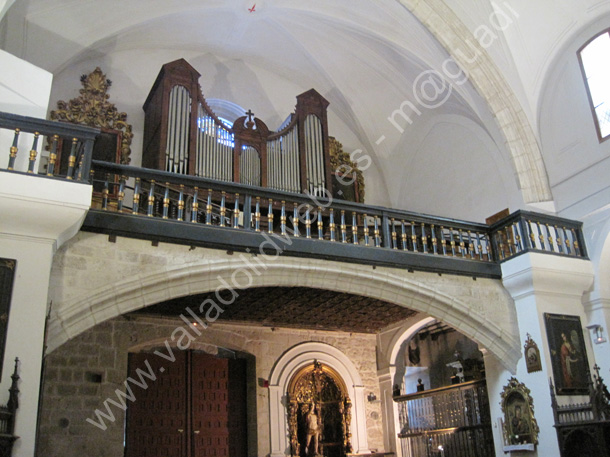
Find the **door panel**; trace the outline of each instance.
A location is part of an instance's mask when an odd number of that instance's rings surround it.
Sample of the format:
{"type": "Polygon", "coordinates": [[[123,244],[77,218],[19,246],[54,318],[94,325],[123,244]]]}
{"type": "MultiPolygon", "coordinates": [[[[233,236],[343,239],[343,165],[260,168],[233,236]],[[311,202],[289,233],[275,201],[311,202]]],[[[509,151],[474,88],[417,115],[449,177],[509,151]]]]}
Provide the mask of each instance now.
{"type": "Polygon", "coordinates": [[[220,359],[207,354],[194,353],[192,359],[191,379],[192,383],[192,416],[194,447],[194,457],[229,457],[228,402],[228,359],[220,359]]]}
{"type": "Polygon", "coordinates": [[[247,406],[246,359],[229,359],[228,370],[229,375],[228,380],[228,433],[231,438],[229,444],[229,457],[247,457],[247,406]]]}
{"type": "Polygon", "coordinates": [[[169,362],[150,353],[129,354],[129,376],[135,380],[141,382],[136,372],[137,367],[148,374],[147,360],[152,372],[158,377],[155,381],[146,379],[147,388],[143,389],[130,384],[137,401],[129,402],[126,429],[126,457],[186,457],[190,453],[192,457],[247,457],[246,361],[242,359],[224,359],[200,352],[175,350],[175,362],[169,362]]]}
{"type": "Polygon", "coordinates": [[[129,377],[141,384],[146,383],[146,388],[142,388],[129,381],[135,401],[128,401],[126,447],[125,457],[162,457],[179,456],[185,454],[186,412],[185,369],[186,354],[180,351],[175,351],[176,360],[172,363],[148,353],[129,353],[129,377]],[[138,369],[145,373],[153,372],[156,376],[156,380],[148,379],[137,374],[138,369]]]}

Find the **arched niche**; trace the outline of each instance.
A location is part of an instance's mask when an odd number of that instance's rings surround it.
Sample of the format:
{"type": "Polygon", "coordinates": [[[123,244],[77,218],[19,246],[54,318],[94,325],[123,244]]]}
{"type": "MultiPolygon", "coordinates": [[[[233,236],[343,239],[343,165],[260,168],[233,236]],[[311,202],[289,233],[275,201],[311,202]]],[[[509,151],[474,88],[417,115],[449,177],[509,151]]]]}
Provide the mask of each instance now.
{"type": "Polygon", "coordinates": [[[346,392],[352,403],[351,423],[349,428],[351,435],[351,442],[354,453],[369,453],[366,426],[364,386],[357,369],[347,356],[337,349],[325,343],[313,342],[308,342],[294,346],[282,355],[275,364],[271,372],[269,382],[271,457],[279,457],[291,454],[291,445],[289,437],[288,409],[289,405],[288,393],[290,389],[290,384],[298,373],[310,366],[316,361],[331,369],[344,383],[346,392]]]}
{"type": "Polygon", "coordinates": [[[291,454],[294,457],[319,456],[323,455],[344,456],[352,452],[350,427],[352,403],[344,381],[337,371],[314,359],[313,363],[298,370],[289,383],[287,395],[288,407],[288,418],[291,454]]]}

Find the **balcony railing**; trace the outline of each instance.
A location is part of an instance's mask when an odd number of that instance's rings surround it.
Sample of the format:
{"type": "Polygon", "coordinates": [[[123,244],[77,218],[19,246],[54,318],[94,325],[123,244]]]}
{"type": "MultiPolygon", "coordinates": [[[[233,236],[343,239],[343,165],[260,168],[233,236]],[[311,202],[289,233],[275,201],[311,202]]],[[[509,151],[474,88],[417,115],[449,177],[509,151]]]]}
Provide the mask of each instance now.
{"type": "Polygon", "coordinates": [[[6,170],[41,175],[49,177],[61,177],[68,180],[89,183],[92,152],[95,139],[100,133],[100,129],[66,123],[54,122],[35,118],[0,112],[0,131],[3,135],[0,139],[4,139],[12,136],[8,153],[6,170]],[[62,173],[56,168],[59,144],[65,144],[70,145],[67,169],[62,173]],[[49,161],[41,166],[41,152],[45,151],[44,159],[49,161]]]}
{"type": "Polygon", "coordinates": [[[489,227],[497,261],[503,261],[526,252],[540,252],[566,256],[587,258],[586,248],[583,236],[582,223],[558,217],[523,211],[518,211],[489,227]]]}
{"type": "Polygon", "coordinates": [[[398,436],[401,442],[403,455],[432,456],[490,457],[495,454],[494,450],[491,421],[485,380],[481,380],[395,397],[394,400],[397,404],[400,429],[398,436]]]}
{"type": "Polygon", "coordinates": [[[286,255],[312,257],[433,272],[497,278],[501,275],[500,262],[523,253],[533,251],[565,256],[587,258],[581,223],[551,216],[519,211],[491,226],[305,194],[299,194],[148,169],[91,160],[94,140],[99,130],[80,126],[0,113],[0,129],[9,129],[13,139],[6,156],[8,170],[91,183],[95,189],[92,207],[83,226],[84,230],[188,245],[277,254],[278,249],[286,255]],[[37,162],[38,151],[43,143],[48,150],[48,167],[41,172],[37,162]],[[59,146],[70,158],[59,167],[56,161],[59,146]],[[25,132],[31,134],[24,148],[23,144],[25,132]],[[20,157],[23,168],[16,169],[20,157]]]}

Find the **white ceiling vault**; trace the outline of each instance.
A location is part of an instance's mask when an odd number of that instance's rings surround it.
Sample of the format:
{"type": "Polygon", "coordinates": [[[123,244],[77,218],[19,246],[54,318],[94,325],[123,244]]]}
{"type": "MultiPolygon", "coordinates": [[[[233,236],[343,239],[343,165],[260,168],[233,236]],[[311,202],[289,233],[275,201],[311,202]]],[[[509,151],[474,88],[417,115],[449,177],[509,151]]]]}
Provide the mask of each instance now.
{"type": "MultiPolygon", "coordinates": [[[[541,49],[529,50],[527,45],[538,33],[539,9],[522,0],[495,2],[488,0],[247,0],[20,0],[15,2],[0,0],[0,13],[9,6],[0,23],[0,48],[53,73],[54,81],[50,105],[78,96],[79,76],[99,66],[113,82],[110,92],[111,99],[134,126],[133,163],[139,164],[143,123],[142,105],[162,64],[183,57],[201,73],[200,83],[205,97],[223,99],[251,109],[273,129],[293,110],[296,95],[313,87],[329,100],[329,132],[343,143],[346,152],[356,151],[365,168],[367,202],[462,219],[480,220],[504,208],[516,209],[528,202],[552,200],[536,122],[542,82],[563,44],[600,12],[610,11],[610,1],[563,0],[544,17],[553,25],[539,41],[541,49]],[[484,54],[484,69],[466,68],[472,78],[454,77],[458,67],[446,63],[452,54],[461,65],[458,52],[468,40],[475,40],[484,25],[497,37],[479,45],[484,54]],[[493,27],[494,8],[504,9],[512,21],[503,31],[493,27]],[[440,86],[439,74],[453,83],[428,102],[425,91],[440,86]],[[393,122],[387,119],[402,106],[409,119],[396,114],[393,122]],[[515,147],[515,130],[525,143],[515,147]],[[535,60],[544,52],[547,58],[535,60]]],[[[547,6],[558,3],[538,0],[547,6]]]]}

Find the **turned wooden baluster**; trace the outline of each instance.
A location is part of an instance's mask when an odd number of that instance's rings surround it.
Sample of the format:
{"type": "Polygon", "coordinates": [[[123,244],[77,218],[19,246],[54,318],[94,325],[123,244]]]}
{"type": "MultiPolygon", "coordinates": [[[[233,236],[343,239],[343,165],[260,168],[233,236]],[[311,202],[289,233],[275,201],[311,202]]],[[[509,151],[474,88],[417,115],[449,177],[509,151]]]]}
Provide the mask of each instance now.
{"type": "Polygon", "coordinates": [[[54,174],[55,165],[57,158],[57,148],[59,139],[59,135],[52,135],[52,141],[51,150],[49,156],[49,161],[47,169],[47,176],[53,176],[54,174]]]}
{"type": "Polygon", "coordinates": [[[239,193],[236,193],[235,196],[234,206],[233,215],[233,225],[232,223],[233,228],[238,228],[239,226],[239,218],[240,214],[239,203],[239,193]]]}
{"type": "Polygon", "coordinates": [[[178,201],[178,205],[177,220],[179,221],[183,221],[184,219],[185,200],[184,199],[184,185],[182,184],[181,183],[178,201]]]}
{"type": "Polygon", "coordinates": [[[268,211],[267,215],[268,229],[268,233],[273,233],[274,229],[274,223],[273,204],[273,200],[269,198],[268,203],[268,211]]]}
{"type": "Polygon", "coordinates": [[[149,192],[148,197],[147,216],[149,217],[153,217],[154,215],[154,206],[155,198],[154,193],[155,181],[151,180],[149,192]]]}
{"type": "Polygon", "coordinates": [[[316,215],[317,221],[318,235],[318,239],[324,239],[323,228],[322,212],[322,208],[318,206],[316,215]]]}
{"type": "Polygon", "coordinates": [[[193,223],[197,223],[198,221],[198,210],[199,206],[198,197],[198,187],[194,187],[194,193],[192,202],[191,215],[191,222],[193,223]]]}
{"type": "Polygon", "coordinates": [[[21,131],[18,127],[15,131],[12,145],[10,149],[10,152],[8,165],[7,169],[9,170],[13,170],[16,158],[18,151],[18,140],[20,132],[21,131]]]}
{"type": "Polygon", "coordinates": [[[34,138],[32,147],[30,151],[28,168],[27,172],[30,173],[34,173],[35,163],[37,155],[37,150],[39,138],[39,132],[35,132],[34,134],[34,138]]]}
{"type": "Polygon", "coordinates": [[[68,161],[68,168],[66,177],[69,181],[73,179],[74,170],[76,161],[76,152],[78,144],[78,139],[73,137],[72,141],[69,158],[68,161]]]}
{"type": "Polygon", "coordinates": [[[168,219],[169,217],[169,208],[170,204],[169,191],[169,184],[167,181],[165,184],[165,188],[163,201],[163,205],[162,218],[164,219],[168,219]]]}

